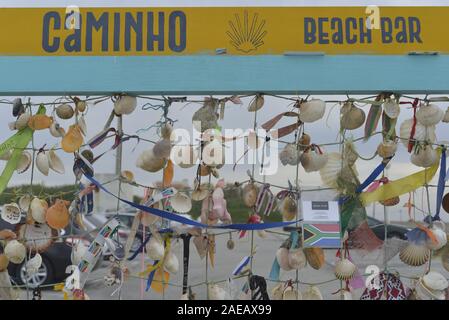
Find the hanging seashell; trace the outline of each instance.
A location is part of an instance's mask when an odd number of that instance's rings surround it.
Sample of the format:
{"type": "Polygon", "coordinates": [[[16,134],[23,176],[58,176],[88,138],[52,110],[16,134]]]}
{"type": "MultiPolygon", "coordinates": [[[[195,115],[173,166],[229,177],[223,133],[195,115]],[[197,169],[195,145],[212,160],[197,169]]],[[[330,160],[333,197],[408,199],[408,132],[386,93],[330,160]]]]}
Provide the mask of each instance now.
{"type": "Polygon", "coordinates": [[[63,138],[61,142],[61,146],[64,151],[68,153],[72,153],[76,151],[82,146],[83,142],[83,138],[80,127],[79,126],[75,124],[70,126],[66,134],[63,138]]]}
{"type": "Polygon", "coordinates": [[[170,139],[173,131],[173,127],[172,123],[168,122],[165,122],[162,126],[160,130],[162,139],[170,139]]]}
{"type": "Polygon", "coordinates": [[[353,300],[353,296],[351,292],[348,290],[344,289],[340,291],[340,300],[353,300]]]}
{"type": "Polygon", "coordinates": [[[431,126],[435,125],[441,121],[444,117],[445,113],[437,106],[433,104],[427,104],[429,105],[424,105],[420,106],[420,107],[416,113],[416,118],[418,122],[424,126],[431,126]]]}
{"type": "Polygon", "coordinates": [[[85,111],[87,107],[87,102],[78,98],[79,97],[75,97],[74,99],[75,103],[75,107],[77,111],[81,113],[85,112],[85,111]]]}
{"type": "Polygon", "coordinates": [[[49,168],[58,173],[63,174],[65,173],[65,169],[62,161],[57,155],[53,148],[50,151],[49,149],[48,156],[49,168]]]}
{"type": "Polygon", "coordinates": [[[42,148],[38,153],[36,159],[36,164],[37,168],[43,175],[48,176],[49,170],[49,163],[47,154],[42,148]]]}
{"type": "Polygon", "coordinates": [[[300,146],[300,150],[305,150],[311,143],[311,138],[309,134],[303,133],[299,140],[298,139],[298,143],[300,146]]]}
{"type": "Polygon", "coordinates": [[[430,256],[430,251],[426,246],[409,243],[406,247],[401,250],[399,256],[400,260],[408,265],[413,266],[419,266],[423,265],[429,260],[430,256]]]}
{"type": "Polygon", "coordinates": [[[341,109],[341,118],[340,125],[342,129],[351,130],[352,130],[356,129],[360,127],[364,124],[366,116],[364,111],[361,109],[357,107],[351,102],[346,102],[341,109]]]}
{"type": "Polygon", "coordinates": [[[218,103],[213,99],[209,100],[205,100],[203,106],[193,114],[192,119],[193,125],[195,129],[200,132],[204,132],[210,129],[214,129],[218,127],[218,118],[217,109],[218,103]]]}
{"type": "Polygon", "coordinates": [[[6,151],[2,154],[0,156],[0,160],[2,160],[6,161],[10,160],[12,154],[12,150],[7,150],[9,151],[6,151]]]}
{"type": "Polygon", "coordinates": [[[81,132],[82,135],[87,136],[87,124],[85,120],[84,115],[81,115],[78,119],[77,123],[81,132]]]}
{"type": "Polygon", "coordinates": [[[16,98],[15,100],[14,98],[12,105],[13,105],[12,109],[12,113],[15,118],[24,112],[25,112],[25,107],[22,102],[21,98],[16,98]]]}
{"type": "Polygon", "coordinates": [[[28,260],[25,265],[25,269],[28,276],[33,275],[37,273],[42,264],[42,258],[40,254],[38,253],[36,253],[34,257],[28,260]]]}
{"type": "Polygon", "coordinates": [[[284,221],[291,221],[295,219],[298,213],[298,209],[297,202],[296,200],[289,196],[286,196],[282,201],[281,203],[280,210],[284,221]]]}
{"type": "Polygon", "coordinates": [[[201,201],[205,199],[209,194],[209,191],[206,186],[200,185],[202,186],[198,186],[192,193],[191,196],[192,200],[197,201],[201,201]]]}
{"type": "Polygon", "coordinates": [[[433,224],[432,228],[430,230],[434,236],[436,240],[436,241],[431,240],[433,239],[428,239],[427,243],[427,247],[431,250],[438,250],[444,247],[447,243],[447,235],[445,231],[446,227],[445,223],[441,221],[434,221],[433,224]]]}
{"type": "Polygon", "coordinates": [[[77,265],[81,262],[85,255],[88,251],[88,246],[85,245],[81,239],[79,239],[76,243],[72,250],[71,257],[72,265],[77,265]]]}
{"type": "Polygon", "coordinates": [[[248,107],[248,111],[250,112],[254,112],[262,108],[264,104],[264,96],[258,93],[250,103],[248,107]]]}
{"type": "Polygon", "coordinates": [[[16,170],[19,174],[22,173],[23,173],[28,169],[31,164],[32,160],[32,158],[31,154],[27,151],[22,152],[22,153],[17,165],[16,170]]]}
{"type": "Polygon", "coordinates": [[[169,272],[173,274],[175,274],[178,272],[179,268],[179,263],[178,259],[175,254],[174,255],[172,251],[170,251],[165,259],[164,264],[165,269],[169,272]]]}
{"type": "Polygon", "coordinates": [[[159,141],[153,146],[153,152],[156,158],[168,158],[170,157],[171,149],[172,148],[170,140],[166,139],[163,139],[159,141]]]}
{"type": "Polygon", "coordinates": [[[243,203],[244,201],[245,206],[249,207],[250,208],[254,207],[256,204],[257,199],[259,191],[258,187],[253,183],[251,182],[247,184],[246,184],[242,191],[243,203]]]}
{"type": "Polygon", "coordinates": [[[5,271],[8,267],[9,263],[9,261],[6,255],[4,254],[0,254],[0,272],[1,272],[5,271]]]}
{"type": "Polygon", "coordinates": [[[284,285],[283,283],[280,283],[272,289],[271,294],[271,300],[281,300],[283,299],[284,285]]]}
{"type": "Polygon", "coordinates": [[[292,268],[290,266],[288,257],[289,251],[287,248],[284,248],[282,247],[278,249],[276,253],[276,258],[281,269],[288,271],[292,270],[292,268]]]}
{"type": "Polygon", "coordinates": [[[422,300],[446,300],[446,290],[448,286],[448,282],[446,278],[438,272],[434,271],[430,271],[423,276],[419,278],[415,288],[415,295],[417,299],[422,300]]]}
{"type": "Polygon", "coordinates": [[[124,115],[131,114],[135,109],[137,105],[137,98],[135,97],[130,96],[126,95],[121,95],[114,103],[114,112],[118,115],[124,115]]]}
{"type": "Polygon", "coordinates": [[[308,123],[314,122],[321,119],[324,115],[326,106],[325,102],[319,99],[311,99],[313,100],[302,102],[300,105],[300,112],[299,117],[300,121],[308,123]]]}
{"type": "Polygon", "coordinates": [[[28,126],[33,130],[42,130],[50,128],[50,127],[53,122],[53,118],[48,116],[44,114],[37,114],[30,117],[28,122],[28,126]]]}
{"type": "Polygon", "coordinates": [[[326,164],[328,159],[327,154],[322,151],[322,149],[314,148],[304,152],[301,157],[301,164],[307,173],[308,172],[312,172],[321,170],[326,164]]]}
{"type": "Polygon", "coordinates": [[[58,199],[55,204],[48,208],[46,212],[46,221],[48,225],[52,228],[57,230],[59,229],[63,229],[69,224],[70,220],[70,215],[67,207],[70,203],[64,200],[58,199]]]}
{"type": "Polygon", "coordinates": [[[394,119],[398,118],[398,117],[400,113],[400,106],[396,101],[389,98],[386,98],[383,104],[383,110],[384,112],[389,118],[394,119]]]}
{"type": "Polygon", "coordinates": [[[226,245],[229,250],[233,250],[235,246],[235,242],[231,239],[229,239],[226,244],[226,245]]]}
{"type": "Polygon", "coordinates": [[[19,207],[16,203],[9,203],[11,204],[7,204],[3,205],[3,209],[1,212],[1,218],[5,221],[11,224],[16,224],[20,222],[21,218],[21,211],[19,207]]]}
{"type": "Polygon", "coordinates": [[[10,129],[13,130],[19,130],[23,129],[27,127],[31,117],[31,113],[30,112],[26,112],[22,114],[21,114],[15,122],[10,123],[10,129]]]}
{"type": "Polygon", "coordinates": [[[25,258],[26,254],[26,249],[24,245],[16,240],[13,240],[9,241],[4,249],[4,253],[9,261],[15,264],[21,264],[25,258]]]}
{"type": "Polygon", "coordinates": [[[449,123],[449,106],[446,110],[446,111],[442,120],[442,122],[447,123],[449,123]]]}
{"type": "Polygon", "coordinates": [[[303,250],[306,257],[307,261],[312,268],[316,270],[320,269],[324,266],[325,262],[325,258],[323,249],[318,247],[311,247],[309,248],[304,248],[303,250]]]}
{"type": "Polygon", "coordinates": [[[284,166],[288,164],[289,165],[296,166],[300,161],[302,154],[302,152],[298,150],[296,145],[292,143],[288,144],[286,144],[282,151],[279,154],[279,158],[281,162],[284,166]]]}
{"type": "Polygon", "coordinates": [[[19,206],[22,211],[27,212],[30,206],[32,199],[31,195],[29,194],[27,194],[20,197],[18,203],[19,206]]]}
{"type": "Polygon", "coordinates": [[[136,166],[146,171],[151,172],[156,172],[160,170],[164,167],[165,163],[165,161],[163,158],[159,158],[154,155],[153,149],[149,149],[151,150],[146,150],[141,153],[138,157],[136,162],[136,166]]]}
{"type": "Polygon", "coordinates": [[[226,300],[227,294],[225,290],[219,286],[214,284],[209,284],[208,287],[208,292],[209,300],[226,300]]]}
{"type": "Polygon", "coordinates": [[[179,192],[176,195],[170,198],[170,203],[175,212],[182,213],[187,213],[192,209],[192,205],[191,200],[186,194],[179,192]]]}
{"type": "Polygon", "coordinates": [[[391,140],[388,140],[381,142],[377,148],[377,154],[381,157],[385,159],[386,158],[392,157],[396,152],[397,148],[397,143],[391,140]]]}
{"type": "Polygon", "coordinates": [[[318,287],[316,286],[309,286],[307,290],[306,291],[302,293],[302,296],[303,300],[323,300],[323,297],[318,287]]]}
{"type": "MultiPolygon", "coordinates": [[[[421,123],[416,123],[415,132],[412,140],[419,141],[428,141],[432,143],[436,142],[435,126],[430,126],[426,127],[420,124],[421,123]]],[[[405,147],[407,147],[409,143],[410,135],[412,129],[413,123],[413,119],[408,119],[401,123],[400,130],[399,136],[401,140],[405,147]]]]}
{"type": "MultiPolygon", "coordinates": [[[[325,166],[319,171],[322,182],[327,186],[333,188],[338,188],[337,179],[341,178],[346,181],[352,181],[353,177],[351,171],[347,165],[343,161],[343,166],[342,163],[341,154],[336,152],[328,153],[328,160],[325,166]]],[[[351,167],[355,175],[358,175],[356,170],[355,165],[351,167]]]]}
{"type": "Polygon", "coordinates": [[[414,165],[426,168],[431,166],[437,162],[438,160],[438,156],[436,151],[429,145],[423,147],[419,146],[411,156],[411,161],[414,165]]]}
{"type": "Polygon", "coordinates": [[[203,164],[201,164],[200,167],[200,176],[209,176],[211,173],[211,169],[210,167],[203,164]]]}
{"type": "Polygon", "coordinates": [[[152,235],[151,239],[150,239],[146,245],[146,247],[147,253],[150,259],[155,260],[159,260],[163,259],[165,250],[163,242],[159,235],[152,235]]]}
{"type": "Polygon", "coordinates": [[[294,289],[293,286],[290,285],[286,287],[283,293],[283,300],[302,300],[302,296],[300,292],[294,289]]]}
{"type": "Polygon", "coordinates": [[[57,122],[53,122],[50,127],[49,130],[52,136],[57,138],[62,137],[65,135],[65,131],[57,122]]]}
{"type": "Polygon", "coordinates": [[[46,221],[46,212],[48,208],[48,206],[47,202],[36,197],[31,201],[30,208],[30,210],[32,218],[37,222],[40,223],[45,223],[46,221]]]}
{"type": "Polygon", "coordinates": [[[288,255],[288,262],[291,269],[296,269],[296,270],[304,268],[306,265],[306,257],[302,249],[303,248],[297,248],[293,249],[290,249],[288,255]]]}
{"type": "Polygon", "coordinates": [[[340,280],[344,281],[352,279],[354,275],[356,270],[356,266],[348,259],[343,258],[345,259],[338,260],[335,266],[335,276],[340,280]]]}
{"type": "Polygon", "coordinates": [[[66,120],[72,118],[74,114],[74,110],[73,109],[70,105],[66,104],[61,104],[63,105],[59,105],[56,109],[56,115],[61,119],[66,120]]]}

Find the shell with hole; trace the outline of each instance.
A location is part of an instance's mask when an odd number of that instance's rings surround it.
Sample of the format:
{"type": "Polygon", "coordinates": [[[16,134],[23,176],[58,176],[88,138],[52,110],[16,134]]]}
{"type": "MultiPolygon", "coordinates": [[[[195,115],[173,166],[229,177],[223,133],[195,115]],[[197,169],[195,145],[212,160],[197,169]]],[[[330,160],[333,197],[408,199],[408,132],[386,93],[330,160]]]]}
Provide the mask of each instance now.
{"type": "Polygon", "coordinates": [[[254,207],[256,203],[259,191],[258,187],[254,184],[255,183],[250,182],[243,187],[242,194],[243,201],[245,205],[246,206],[250,208],[254,207]]]}
{"type": "Polygon", "coordinates": [[[447,243],[447,237],[446,230],[445,232],[446,227],[445,223],[441,221],[435,221],[430,229],[436,240],[428,239],[427,243],[427,247],[432,250],[438,250],[444,247],[447,243]]]}
{"type": "Polygon", "coordinates": [[[396,152],[397,150],[397,143],[391,140],[385,140],[380,143],[377,148],[377,154],[381,157],[385,159],[386,158],[392,157],[396,152]]]}
{"type": "Polygon", "coordinates": [[[50,127],[49,129],[50,133],[52,136],[57,138],[62,137],[65,135],[65,132],[64,128],[61,127],[59,123],[55,122],[53,122],[50,127]]]}
{"type": "Polygon", "coordinates": [[[301,159],[301,164],[307,173],[321,170],[326,164],[328,160],[326,152],[325,154],[322,149],[314,148],[312,148],[302,154],[301,159]]]}
{"type": "Polygon", "coordinates": [[[364,111],[360,108],[356,107],[352,102],[346,102],[341,109],[341,114],[340,125],[342,129],[351,130],[357,129],[363,125],[365,121],[366,116],[364,111]]]}
{"type": "Polygon", "coordinates": [[[419,146],[413,153],[410,158],[412,163],[417,166],[426,168],[431,166],[435,164],[438,160],[438,155],[435,149],[431,148],[433,147],[429,145],[425,146],[419,146]]]}
{"type": "Polygon", "coordinates": [[[299,117],[300,121],[308,123],[314,122],[323,118],[325,111],[326,105],[324,101],[319,99],[311,99],[310,101],[306,101],[301,103],[300,106],[300,112],[299,117]]]}
{"type": "Polygon", "coordinates": [[[170,202],[171,206],[174,210],[175,211],[179,213],[188,213],[192,208],[192,203],[190,198],[185,194],[181,192],[177,192],[174,196],[170,198],[170,202]]]}
{"type": "Polygon", "coordinates": [[[284,166],[289,165],[296,166],[300,161],[302,155],[302,151],[299,150],[295,144],[291,143],[285,145],[281,152],[279,153],[279,157],[280,161],[284,166]]]}
{"type": "Polygon", "coordinates": [[[429,260],[431,252],[425,245],[421,245],[410,243],[400,251],[399,257],[401,261],[408,265],[413,266],[421,266],[425,264],[429,260]]]}
{"type": "Polygon", "coordinates": [[[165,163],[165,161],[163,158],[159,158],[154,155],[153,149],[149,149],[142,152],[138,157],[136,161],[136,166],[146,171],[151,172],[156,172],[160,170],[164,167],[165,163]]]}
{"type": "Polygon", "coordinates": [[[190,145],[178,146],[180,145],[174,145],[171,151],[170,159],[177,165],[182,168],[190,168],[196,165],[196,164],[198,160],[198,152],[194,146],[190,145]]]}
{"type": "Polygon", "coordinates": [[[31,113],[29,112],[25,112],[18,117],[16,121],[12,122],[9,124],[9,128],[12,130],[20,130],[26,128],[31,117],[31,113]]]}
{"type": "Polygon", "coordinates": [[[29,118],[28,125],[32,130],[42,130],[50,128],[50,127],[53,122],[53,117],[50,117],[44,114],[35,114],[29,118]]]}
{"type": "MultiPolygon", "coordinates": [[[[432,143],[436,142],[435,126],[430,126],[426,127],[419,123],[416,123],[415,132],[413,136],[413,140],[418,141],[423,141],[427,140],[432,143]]],[[[407,119],[401,123],[400,128],[399,136],[404,146],[407,147],[409,143],[410,139],[410,135],[412,130],[413,124],[413,119],[407,119]]]]}
{"type": "Polygon", "coordinates": [[[281,202],[280,207],[280,209],[283,219],[287,221],[291,221],[295,219],[298,213],[298,207],[297,202],[294,198],[290,196],[286,196],[281,202]]]}
{"type": "Polygon", "coordinates": [[[9,241],[4,249],[4,253],[10,262],[14,263],[15,264],[21,264],[25,258],[26,254],[26,249],[24,245],[18,241],[16,240],[13,240],[9,241]]]}
{"type": "Polygon", "coordinates": [[[56,115],[61,119],[66,120],[72,118],[74,114],[74,110],[71,105],[66,104],[62,104],[57,107],[55,111],[56,111],[56,115]]]}
{"type": "Polygon", "coordinates": [[[21,211],[19,205],[15,203],[9,203],[11,204],[7,204],[3,205],[3,209],[1,212],[1,218],[5,221],[11,224],[16,224],[20,222],[21,218],[21,211]]]}
{"type": "Polygon", "coordinates": [[[276,253],[276,258],[279,265],[282,270],[288,271],[292,270],[292,269],[289,264],[289,260],[288,258],[289,250],[286,248],[282,247],[278,249],[276,253]]]}
{"type": "Polygon", "coordinates": [[[445,112],[444,116],[442,120],[442,122],[447,123],[449,123],[449,107],[448,107],[445,112]]]}
{"type": "Polygon", "coordinates": [[[114,103],[114,112],[118,115],[126,115],[130,114],[136,109],[137,103],[137,98],[132,96],[126,95],[122,95],[118,97],[118,98],[114,103]]]}
{"type": "Polygon", "coordinates": [[[416,113],[416,118],[418,122],[424,126],[431,126],[435,125],[441,121],[444,117],[444,111],[441,109],[436,105],[432,104],[427,104],[429,105],[424,105],[420,106],[420,107],[416,113]]]}
{"type": "Polygon", "coordinates": [[[42,148],[38,153],[36,159],[36,166],[37,168],[43,175],[48,176],[49,170],[49,162],[47,154],[42,148]]]}
{"type": "Polygon", "coordinates": [[[23,151],[21,155],[18,162],[16,169],[16,170],[20,175],[20,173],[24,173],[30,166],[32,162],[32,158],[31,154],[27,151],[23,151]]]}
{"type": "Polygon", "coordinates": [[[264,96],[260,94],[257,94],[251,101],[248,107],[248,111],[250,112],[254,112],[262,108],[264,104],[264,96]]]}
{"type": "Polygon", "coordinates": [[[62,139],[61,142],[61,146],[64,151],[68,153],[72,153],[76,151],[82,146],[83,142],[83,138],[81,130],[79,126],[80,125],[75,124],[70,126],[66,134],[62,139]]]}
{"type": "Polygon", "coordinates": [[[318,247],[312,247],[308,248],[303,248],[308,263],[313,269],[318,270],[322,268],[324,266],[325,262],[325,257],[323,249],[318,247]]]}
{"type": "Polygon", "coordinates": [[[64,174],[65,173],[65,169],[64,165],[62,161],[57,155],[54,149],[50,149],[48,152],[48,156],[49,168],[54,171],[60,174],[64,174]]]}
{"type": "Polygon", "coordinates": [[[345,259],[338,260],[336,264],[335,265],[335,272],[334,272],[337,279],[344,281],[349,280],[353,278],[356,271],[356,266],[349,259],[343,258],[345,259]]]}
{"type": "Polygon", "coordinates": [[[306,257],[302,249],[303,248],[293,248],[295,249],[290,249],[288,255],[288,261],[290,268],[296,270],[304,268],[306,265],[306,257]]]}
{"type": "Polygon", "coordinates": [[[328,160],[325,166],[319,171],[322,182],[327,186],[333,188],[338,188],[337,180],[340,178],[345,181],[353,181],[353,175],[351,171],[353,171],[356,176],[358,175],[355,164],[350,168],[346,165],[345,161],[341,159],[341,154],[337,152],[328,153],[328,160]]]}
{"type": "Polygon", "coordinates": [[[46,212],[48,208],[48,206],[47,202],[36,197],[35,196],[31,202],[30,207],[30,209],[31,215],[34,220],[39,223],[45,223],[46,221],[46,212]]]}
{"type": "Polygon", "coordinates": [[[59,229],[63,229],[69,224],[70,220],[70,215],[67,207],[70,203],[68,201],[57,199],[53,205],[46,210],[46,221],[48,225],[52,228],[57,230],[59,229]]]}
{"type": "Polygon", "coordinates": [[[164,249],[164,244],[162,240],[159,235],[153,235],[150,239],[146,245],[146,250],[148,255],[150,259],[155,260],[160,260],[164,257],[165,247],[164,249]]]}
{"type": "Polygon", "coordinates": [[[303,300],[323,300],[323,296],[322,296],[321,292],[317,286],[309,286],[307,290],[306,291],[302,293],[303,300]]]}
{"type": "Polygon", "coordinates": [[[167,253],[167,257],[165,259],[164,264],[164,268],[169,272],[173,274],[175,274],[178,272],[179,268],[179,262],[177,257],[171,250],[167,253]]]}
{"type": "Polygon", "coordinates": [[[384,112],[389,118],[394,119],[398,118],[398,117],[400,113],[400,105],[395,100],[388,98],[384,100],[383,106],[383,110],[384,112]]]}

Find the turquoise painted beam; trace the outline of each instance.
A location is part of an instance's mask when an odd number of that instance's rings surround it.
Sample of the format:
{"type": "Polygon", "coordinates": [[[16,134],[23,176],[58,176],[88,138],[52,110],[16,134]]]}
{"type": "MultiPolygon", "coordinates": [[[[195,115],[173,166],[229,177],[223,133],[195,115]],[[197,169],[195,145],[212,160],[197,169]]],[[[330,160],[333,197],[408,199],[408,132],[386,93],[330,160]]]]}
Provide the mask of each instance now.
{"type": "Polygon", "coordinates": [[[125,57],[99,56],[21,57],[0,57],[0,95],[60,95],[64,94],[85,95],[95,95],[125,92],[133,94],[151,95],[241,94],[259,92],[278,94],[366,94],[388,91],[416,94],[423,93],[436,94],[449,93],[449,56],[444,55],[424,56],[386,56],[356,55],[336,56],[316,55],[255,56],[201,55],[199,56],[168,56],[150,57],[135,56],[125,57]]]}

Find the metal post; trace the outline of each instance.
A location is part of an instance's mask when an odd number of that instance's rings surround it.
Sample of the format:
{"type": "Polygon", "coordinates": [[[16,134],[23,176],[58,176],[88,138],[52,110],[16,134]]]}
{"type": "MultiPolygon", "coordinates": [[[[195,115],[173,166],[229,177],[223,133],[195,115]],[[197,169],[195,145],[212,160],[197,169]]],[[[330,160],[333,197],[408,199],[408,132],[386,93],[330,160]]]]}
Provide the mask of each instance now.
{"type": "MultiPolygon", "coordinates": [[[[121,172],[122,152],[122,144],[120,143],[117,148],[116,155],[115,172],[116,176],[119,176],[121,172]]],[[[119,116],[117,120],[117,132],[120,137],[123,133],[122,124],[123,126],[123,120],[122,116],[119,116]]]]}

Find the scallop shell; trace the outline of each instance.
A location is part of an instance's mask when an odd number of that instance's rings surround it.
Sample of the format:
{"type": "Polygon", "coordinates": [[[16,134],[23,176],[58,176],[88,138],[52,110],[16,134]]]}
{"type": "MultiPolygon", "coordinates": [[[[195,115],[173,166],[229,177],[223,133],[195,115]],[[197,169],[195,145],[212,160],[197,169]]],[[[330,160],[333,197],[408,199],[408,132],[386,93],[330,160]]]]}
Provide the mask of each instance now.
{"type": "Polygon", "coordinates": [[[445,114],[443,110],[442,110],[437,106],[433,104],[428,104],[430,105],[424,105],[420,106],[420,107],[416,113],[416,118],[418,122],[424,126],[431,126],[435,125],[441,121],[444,117],[445,114]]]}
{"type": "Polygon", "coordinates": [[[22,153],[17,165],[16,170],[19,174],[24,172],[28,169],[31,164],[32,160],[32,158],[31,154],[27,151],[22,152],[22,153]]]}
{"type": "Polygon", "coordinates": [[[377,148],[377,153],[380,157],[384,158],[388,158],[392,156],[396,153],[397,147],[397,143],[393,141],[389,140],[387,140],[380,143],[377,148]]]}
{"type": "Polygon", "coordinates": [[[308,151],[303,153],[301,157],[301,164],[304,168],[306,172],[312,172],[321,170],[326,164],[328,159],[326,153],[319,153],[318,150],[310,150],[308,151]]]}
{"type": "Polygon", "coordinates": [[[52,150],[49,150],[48,155],[49,168],[58,173],[63,174],[65,173],[65,168],[63,163],[61,159],[59,158],[53,148],[52,150]]]}
{"type": "Polygon", "coordinates": [[[448,281],[443,275],[438,272],[434,271],[429,271],[427,274],[422,277],[423,284],[429,289],[432,290],[436,290],[443,291],[447,289],[449,285],[448,281]]]}
{"type": "MultiPolygon", "coordinates": [[[[342,167],[342,163],[341,154],[336,152],[328,153],[328,160],[325,166],[319,171],[322,182],[327,186],[333,188],[338,188],[337,182],[337,178],[341,177],[345,180],[352,181],[352,176],[348,167],[346,166],[342,167]]],[[[352,169],[356,175],[358,175],[354,164],[352,169]]]]}
{"type": "Polygon", "coordinates": [[[437,162],[438,160],[438,156],[436,151],[429,145],[425,146],[417,149],[411,156],[411,161],[414,165],[426,168],[431,166],[437,162]]]}
{"type": "Polygon", "coordinates": [[[148,255],[150,259],[155,260],[159,260],[163,259],[165,250],[163,242],[161,238],[157,235],[153,235],[146,245],[146,250],[148,255]]]}
{"type": "Polygon", "coordinates": [[[282,300],[283,298],[284,285],[283,283],[279,283],[277,286],[273,287],[273,288],[271,291],[271,300],[282,300]]]}
{"type": "Polygon", "coordinates": [[[177,165],[182,168],[189,168],[195,166],[198,160],[198,153],[195,147],[191,146],[192,145],[184,146],[180,146],[174,145],[171,151],[170,159],[177,165]]]}
{"type": "Polygon", "coordinates": [[[39,151],[36,158],[36,164],[37,168],[43,175],[48,176],[49,170],[49,162],[47,154],[45,151],[39,151]]]}
{"type": "Polygon", "coordinates": [[[130,96],[126,95],[121,95],[114,103],[114,112],[118,115],[126,115],[132,113],[135,109],[137,105],[137,98],[135,97],[130,96]]]}
{"type": "Polygon", "coordinates": [[[39,223],[45,223],[46,221],[46,212],[48,208],[48,206],[47,202],[36,197],[31,201],[30,207],[31,215],[34,220],[39,223]]]}
{"type": "Polygon", "coordinates": [[[291,269],[300,269],[305,267],[306,265],[306,257],[302,249],[300,248],[296,248],[294,249],[290,249],[288,255],[288,262],[291,269]]]}
{"type": "Polygon", "coordinates": [[[48,116],[44,114],[35,114],[29,118],[28,125],[32,130],[41,130],[50,128],[50,127],[53,122],[53,118],[48,116]]]}
{"type": "Polygon", "coordinates": [[[160,170],[164,167],[165,163],[165,161],[163,158],[159,158],[154,155],[153,149],[149,149],[151,150],[146,150],[141,153],[138,157],[136,161],[136,166],[146,171],[151,172],[156,172],[160,170]]]}
{"type": "Polygon", "coordinates": [[[354,275],[356,270],[356,266],[348,259],[342,259],[338,261],[337,262],[335,266],[335,276],[340,280],[344,281],[352,279],[354,275]]]}
{"type": "Polygon", "coordinates": [[[303,300],[323,300],[323,296],[322,296],[321,292],[318,287],[314,286],[309,286],[307,290],[306,291],[302,293],[302,296],[303,300]]]}
{"type": "Polygon", "coordinates": [[[399,115],[400,113],[400,108],[399,104],[395,101],[391,99],[386,99],[384,103],[383,104],[383,110],[386,115],[390,118],[392,119],[396,119],[399,115]]]}
{"type": "Polygon", "coordinates": [[[179,192],[176,195],[170,198],[170,202],[171,206],[174,210],[175,211],[179,213],[185,213],[189,212],[192,208],[192,204],[191,200],[186,194],[179,192]]]}
{"type": "Polygon", "coordinates": [[[445,112],[444,117],[443,116],[442,122],[447,123],[449,122],[449,107],[448,107],[445,112]]]}
{"type": "Polygon", "coordinates": [[[52,136],[57,138],[62,137],[65,135],[65,131],[57,122],[53,122],[50,127],[49,130],[52,136]]]}
{"type": "Polygon", "coordinates": [[[11,204],[7,204],[3,205],[3,209],[1,213],[1,218],[5,221],[11,224],[16,224],[20,222],[21,216],[21,211],[19,207],[16,203],[9,203],[11,204]]]}
{"type": "Polygon", "coordinates": [[[292,198],[288,196],[282,200],[280,208],[281,213],[283,217],[284,221],[290,221],[295,219],[298,213],[298,210],[297,201],[292,198]]]}
{"type": "Polygon", "coordinates": [[[314,122],[320,119],[324,116],[325,110],[326,105],[325,102],[319,99],[312,99],[309,101],[301,103],[300,108],[300,112],[299,117],[300,121],[308,123],[313,122],[314,122]]]}
{"type": "Polygon", "coordinates": [[[436,238],[436,242],[433,242],[430,238],[427,242],[427,247],[432,250],[438,250],[445,246],[447,242],[447,235],[445,231],[439,228],[434,225],[430,230],[436,238]]]}
{"type": "Polygon", "coordinates": [[[153,146],[153,152],[156,158],[168,158],[170,157],[171,149],[172,148],[170,140],[166,139],[163,139],[159,141],[153,146]]]}
{"type": "Polygon", "coordinates": [[[253,100],[250,103],[248,107],[248,111],[250,112],[254,112],[262,108],[264,104],[264,96],[259,94],[257,94],[253,100]]]}
{"type": "Polygon", "coordinates": [[[72,118],[74,114],[74,110],[71,105],[65,104],[61,104],[63,105],[59,105],[56,109],[56,115],[60,118],[66,120],[72,118]]]}
{"type": "Polygon", "coordinates": [[[206,187],[200,186],[194,190],[191,195],[192,200],[197,201],[201,201],[205,199],[209,194],[209,190],[206,187]]]}
{"type": "Polygon", "coordinates": [[[2,160],[6,161],[10,160],[12,154],[12,150],[7,150],[9,151],[6,151],[2,154],[0,156],[0,160],[2,160]]]}
{"type": "MultiPolygon", "coordinates": [[[[416,123],[415,132],[413,139],[418,141],[422,141],[429,140],[429,142],[433,143],[436,141],[435,128],[434,126],[425,127],[419,123],[416,123]]],[[[413,123],[413,119],[408,119],[401,123],[399,136],[401,140],[405,147],[407,147],[409,142],[410,135],[413,123]]]]}
{"type": "Polygon", "coordinates": [[[258,190],[257,186],[253,183],[249,183],[247,184],[246,184],[242,191],[243,201],[245,205],[246,206],[250,208],[254,207],[256,203],[259,190],[258,190]]]}
{"type": "Polygon", "coordinates": [[[167,271],[171,273],[175,274],[178,272],[179,268],[179,262],[177,256],[171,251],[169,251],[165,259],[164,266],[167,271]]]}
{"type": "Polygon", "coordinates": [[[32,199],[31,195],[29,194],[27,194],[20,197],[18,203],[19,206],[22,211],[27,212],[30,206],[32,199]]]}
{"type": "Polygon", "coordinates": [[[21,264],[25,258],[26,254],[26,249],[24,245],[16,240],[12,240],[10,241],[9,241],[4,249],[4,253],[10,262],[14,263],[15,264],[21,264]]]}
{"type": "Polygon", "coordinates": [[[278,249],[276,253],[276,258],[281,269],[288,271],[292,270],[292,269],[289,264],[288,253],[289,255],[289,250],[286,248],[285,248],[282,247],[278,249]]]}
{"type": "Polygon", "coordinates": [[[360,127],[364,124],[366,116],[364,111],[361,109],[352,104],[347,102],[342,108],[341,111],[342,115],[341,118],[340,125],[342,129],[351,130],[352,130],[356,129],[360,127]]]}
{"type": "Polygon", "coordinates": [[[279,158],[283,166],[288,165],[296,166],[300,161],[302,152],[297,150],[297,146],[294,144],[286,144],[282,151],[279,154],[279,158]]]}
{"type": "Polygon", "coordinates": [[[426,246],[409,243],[406,247],[401,250],[399,256],[400,260],[408,265],[413,266],[419,266],[423,265],[429,260],[431,251],[430,251],[426,246]]]}
{"type": "Polygon", "coordinates": [[[296,290],[291,286],[289,286],[284,290],[283,295],[283,300],[302,300],[302,296],[300,292],[296,290]]]}

